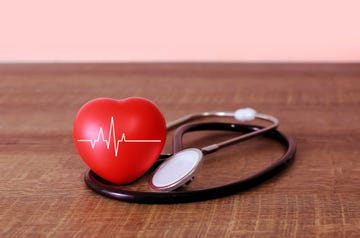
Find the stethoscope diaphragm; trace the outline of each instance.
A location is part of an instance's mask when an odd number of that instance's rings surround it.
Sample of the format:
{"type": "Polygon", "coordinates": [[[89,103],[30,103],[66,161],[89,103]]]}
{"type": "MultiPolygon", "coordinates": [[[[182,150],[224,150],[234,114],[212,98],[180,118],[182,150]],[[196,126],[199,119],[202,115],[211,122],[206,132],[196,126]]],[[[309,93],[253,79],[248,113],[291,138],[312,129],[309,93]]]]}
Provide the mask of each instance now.
{"type": "Polygon", "coordinates": [[[166,160],[157,168],[150,181],[150,185],[154,190],[163,191],[171,191],[183,186],[193,179],[197,169],[201,164],[203,158],[203,154],[201,150],[196,148],[190,148],[178,152],[166,160]]]}

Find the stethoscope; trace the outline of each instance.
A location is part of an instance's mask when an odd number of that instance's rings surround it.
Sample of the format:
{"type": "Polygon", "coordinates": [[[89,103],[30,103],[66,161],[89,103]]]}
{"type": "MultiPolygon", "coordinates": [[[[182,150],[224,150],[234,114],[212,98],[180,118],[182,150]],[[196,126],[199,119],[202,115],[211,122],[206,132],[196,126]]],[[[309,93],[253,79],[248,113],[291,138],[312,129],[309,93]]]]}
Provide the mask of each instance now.
{"type": "Polygon", "coordinates": [[[258,113],[253,109],[249,108],[236,110],[235,112],[206,112],[187,115],[167,124],[167,130],[171,130],[177,128],[173,137],[173,154],[162,154],[155,165],[156,169],[150,180],[150,186],[155,191],[151,192],[126,190],[126,186],[119,186],[109,183],[98,176],[91,170],[87,170],[85,174],[85,183],[93,190],[98,193],[108,197],[129,202],[146,203],[177,203],[198,201],[211,199],[230,195],[255,186],[271,177],[286,167],[293,160],[296,150],[296,146],[292,138],[282,133],[277,130],[279,123],[278,119],[270,115],[258,113]],[[286,149],[285,153],[277,161],[253,175],[244,179],[231,183],[220,186],[205,189],[188,191],[184,189],[179,189],[192,181],[197,170],[202,163],[205,156],[225,147],[251,138],[262,134],[278,142],[286,149]],[[192,148],[182,149],[182,138],[185,133],[206,130],[229,131],[245,133],[230,139],[200,148],[192,148]],[[264,127],[260,126],[235,123],[206,122],[196,123],[187,123],[194,120],[211,117],[232,117],[241,122],[257,119],[264,120],[272,123],[268,126],[264,127]]]}

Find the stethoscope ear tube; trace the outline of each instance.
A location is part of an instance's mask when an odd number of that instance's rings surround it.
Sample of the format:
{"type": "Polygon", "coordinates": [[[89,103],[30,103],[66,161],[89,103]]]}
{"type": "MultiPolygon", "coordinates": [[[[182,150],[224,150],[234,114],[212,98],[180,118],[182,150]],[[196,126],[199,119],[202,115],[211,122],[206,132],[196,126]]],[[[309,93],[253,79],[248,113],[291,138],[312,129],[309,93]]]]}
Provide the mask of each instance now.
{"type": "MultiPolygon", "coordinates": [[[[179,203],[192,202],[212,199],[226,196],[240,192],[258,185],[284,169],[293,161],[296,151],[296,145],[292,138],[274,129],[265,133],[264,136],[268,137],[281,143],[285,147],[286,151],[279,159],[269,166],[253,175],[239,181],[215,187],[199,190],[194,190],[188,191],[180,190],[168,192],[143,192],[126,190],[126,186],[119,186],[111,184],[105,181],[98,176],[91,170],[87,170],[84,177],[85,182],[89,188],[102,195],[115,199],[129,202],[144,203],[155,203],[159,204],[168,203],[179,203]]],[[[228,130],[248,133],[262,129],[263,127],[252,125],[221,123],[199,123],[192,127],[192,131],[201,130],[198,128],[220,128],[217,130],[224,130],[224,128],[230,128],[228,130]]]]}

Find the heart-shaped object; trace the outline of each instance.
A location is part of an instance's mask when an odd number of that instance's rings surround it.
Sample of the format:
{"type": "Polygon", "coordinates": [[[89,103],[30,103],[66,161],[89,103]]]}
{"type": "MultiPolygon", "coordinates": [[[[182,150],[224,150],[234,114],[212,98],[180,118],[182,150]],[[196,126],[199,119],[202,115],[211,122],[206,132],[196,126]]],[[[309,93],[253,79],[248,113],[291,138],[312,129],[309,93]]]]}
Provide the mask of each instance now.
{"type": "Polygon", "coordinates": [[[133,97],[121,100],[116,100],[108,98],[100,98],[90,101],[83,105],[76,116],[73,128],[73,136],[75,145],[83,161],[97,174],[107,181],[117,184],[126,184],[135,180],[145,173],[154,163],[160,154],[164,146],[166,138],[166,127],[164,118],[156,105],[147,99],[133,97]]]}

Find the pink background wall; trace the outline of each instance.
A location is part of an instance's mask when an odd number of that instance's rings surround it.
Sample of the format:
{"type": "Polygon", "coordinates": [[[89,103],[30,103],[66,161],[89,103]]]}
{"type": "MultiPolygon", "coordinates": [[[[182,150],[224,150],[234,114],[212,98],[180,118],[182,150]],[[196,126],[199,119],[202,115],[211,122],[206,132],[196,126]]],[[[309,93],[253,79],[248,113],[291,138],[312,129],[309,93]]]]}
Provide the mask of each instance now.
{"type": "Polygon", "coordinates": [[[342,61],[360,61],[360,1],[352,0],[307,0],[297,1],[285,0],[213,1],[209,0],[177,1],[148,1],[64,0],[60,1],[42,0],[22,1],[18,0],[0,1],[0,62],[17,61],[342,61]]]}

